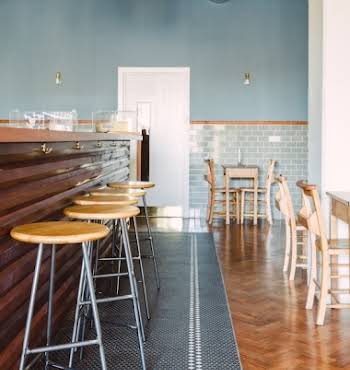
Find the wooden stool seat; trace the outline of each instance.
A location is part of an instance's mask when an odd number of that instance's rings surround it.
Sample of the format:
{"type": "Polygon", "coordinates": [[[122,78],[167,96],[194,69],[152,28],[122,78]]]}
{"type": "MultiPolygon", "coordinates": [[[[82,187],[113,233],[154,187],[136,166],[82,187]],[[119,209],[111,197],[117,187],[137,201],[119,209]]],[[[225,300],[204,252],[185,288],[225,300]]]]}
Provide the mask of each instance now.
{"type": "Polygon", "coordinates": [[[105,187],[107,188],[98,189],[94,189],[89,191],[91,195],[98,196],[106,195],[111,196],[120,196],[122,195],[136,197],[141,197],[145,195],[146,193],[144,190],[140,189],[119,189],[109,188],[105,187]]]}
{"type": "Polygon", "coordinates": [[[109,183],[108,186],[112,188],[121,189],[149,189],[155,187],[155,185],[153,182],[145,181],[126,181],[124,182],[117,182],[109,183]]]}
{"type": "Polygon", "coordinates": [[[59,221],[53,221],[49,222],[42,222],[30,224],[25,224],[14,228],[11,232],[11,236],[12,238],[21,242],[37,244],[60,244],[81,243],[89,241],[94,241],[102,238],[108,235],[109,230],[106,226],[98,224],[90,224],[83,222],[59,221]]]}
{"type": "Polygon", "coordinates": [[[130,218],[138,215],[140,212],[139,208],[132,206],[125,206],[103,205],[78,205],[70,207],[64,209],[64,214],[69,217],[77,219],[92,220],[106,220],[121,219],[130,218]]]}
{"type": "Polygon", "coordinates": [[[138,199],[133,197],[123,195],[119,196],[112,196],[108,195],[96,196],[92,195],[88,196],[84,195],[86,196],[80,196],[73,198],[73,202],[78,205],[117,205],[121,206],[134,205],[138,203],[138,199]]]}

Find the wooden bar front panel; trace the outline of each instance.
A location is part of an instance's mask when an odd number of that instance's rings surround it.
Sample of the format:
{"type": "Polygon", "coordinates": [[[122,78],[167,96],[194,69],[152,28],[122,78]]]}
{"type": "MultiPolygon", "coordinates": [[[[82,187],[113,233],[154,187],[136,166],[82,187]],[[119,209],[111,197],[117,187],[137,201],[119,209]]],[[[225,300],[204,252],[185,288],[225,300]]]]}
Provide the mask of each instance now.
{"type": "MultiPolygon", "coordinates": [[[[77,147],[76,142],[65,142],[49,143],[50,154],[42,153],[40,143],[0,143],[0,370],[16,369],[21,350],[23,337],[23,330],[25,323],[37,249],[35,246],[18,243],[10,238],[9,231],[16,225],[44,220],[55,220],[62,219],[62,209],[70,204],[70,199],[74,196],[82,193],[92,187],[104,184],[109,181],[119,181],[129,178],[129,141],[87,141],[77,147]]],[[[80,272],[81,254],[80,248],[76,246],[62,246],[57,248],[54,317],[54,327],[65,318],[66,314],[75,302],[78,276],[80,272]]],[[[46,323],[50,248],[45,248],[43,267],[40,277],[40,283],[32,329],[31,346],[45,343],[46,323]]]]}

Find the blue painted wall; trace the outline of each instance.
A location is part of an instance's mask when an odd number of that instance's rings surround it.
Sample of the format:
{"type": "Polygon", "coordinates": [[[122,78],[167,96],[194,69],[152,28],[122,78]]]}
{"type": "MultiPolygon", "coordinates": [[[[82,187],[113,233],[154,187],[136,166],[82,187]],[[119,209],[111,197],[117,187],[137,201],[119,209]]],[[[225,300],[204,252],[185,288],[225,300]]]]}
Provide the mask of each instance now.
{"type": "Polygon", "coordinates": [[[89,118],[92,110],[116,107],[117,83],[117,66],[191,66],[191,119],[303,120],[307,118],[307,51],[308,27],[307,0],[232,0],[223,6],[204,0],[0,0],[0,118],[7,118],[9,109],[77,109],[81,117],[89,118]],[[62,71],[64,83],[59,89],[53,84],[56,70],[62,71]],[[246,70],[252,73],[252,85],[248,87],[243,86],[243,74],[246,70]]]}

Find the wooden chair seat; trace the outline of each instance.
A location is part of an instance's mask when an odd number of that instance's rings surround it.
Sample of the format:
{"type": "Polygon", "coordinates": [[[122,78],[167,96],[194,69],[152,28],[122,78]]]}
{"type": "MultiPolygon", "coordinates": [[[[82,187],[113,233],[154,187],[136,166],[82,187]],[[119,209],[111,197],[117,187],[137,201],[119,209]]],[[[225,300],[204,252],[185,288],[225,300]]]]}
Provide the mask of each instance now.
{"type": "MultiPolygon", "coordinates": [[[[254,191],[254,188],[241,188],[241,190],[240,188],[241,192],[250,192],[254,193],[255,189],[254,191]]],[[[267,189],[265,188],[258,188],[257,191],[259,193],[266,193],[267,189]]]]}
{"type": "Polygon", "coordinates": [[[117,182],[109,183],[108,186],[112,188],[121,189],[147,189],[155,187],[155,185],[153,182],[145,181],[126,181],[124,182],[117,182]]]}
{"type": "Polygon", "coordinates": [[[89,241],[94,241],[103,238],[108,235],[109,230],[105,225],[83,222],[61,221],[51,221],[49,222],[42,222],[22,225],[14,228],[11,232],[11,237],[16,240],[24,243],[43,244],[70,244],[81,243],[89,241]]]}
{"type": "Polygon", "coordinates": [[[134,205],[138,203],[138,198],[123,195],[119,196],[102,195],[98,196],[90,195],[83,195],[85,196],[80,196],[73,198],[73,202],[78,205],[93,205],[97,204],[102,205],[117,205],[121,206],[134,205]]]}
{"type": "MultiPolygon", "coordinates": [[[[226,193],[226,189],[223,187],[217,187],[216,189],[215,187],[215,192],[224,193],[226,193]]],[[[231,193],[235,193],[240,192],[240,189],[238,188],[230,188],[229,191],[231,193]]]]}
{"type": "Polygon", "coordinates": [[[140,212],[139,208],[132,206],[125,206],[103,205],[79,205],[70,207],[64,209],[64,214],[70,218],[88,220],[104,220],[121,219],[130,218],[138,215],[140,212]]]}
{"type": "Polygon", "coordinates": [[[141,197],[145,195],[146,193],[144,190],[140,189],[117,189],[111,188],[105,187],[107,188],[94,189],[89,191],[91,195],[98,196],[105,195],[114,196],[127,195],[125,196],[141,197]]]}
{"type": "Polygon", "coordinates": [[[305,231],[308,229],[306,228],[305,227],[305,226],[297,222],[296,227],[297,231],[305,231]]]}

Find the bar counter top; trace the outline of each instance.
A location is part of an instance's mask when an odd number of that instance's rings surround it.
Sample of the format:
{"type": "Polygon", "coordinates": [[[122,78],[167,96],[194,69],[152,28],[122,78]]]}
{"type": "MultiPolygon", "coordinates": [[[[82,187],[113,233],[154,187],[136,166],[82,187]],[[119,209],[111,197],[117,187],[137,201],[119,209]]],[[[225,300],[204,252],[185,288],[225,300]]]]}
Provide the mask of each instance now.
{"type": "Polygon", "coordinates": [[[41,142],[41,143],[48,142],[61,142],[84,141],[110,141],[133,140],[142,140],[142,136],[136,132],[121,132],[105,133],[83,132],[55,131],[35,129],[0,127],[0,143],[18,143],[41,142]]]}
{"type": "MultiPolygon", "coordinates": [[[[17,242],[10,237],[10,230],[16,226],[34,222],[65,219],[63,209],[71,205],[75,196],[84,194],[92,188],[105,185],[111,182],[128,180],[130,170],[130,149],[136,140],[143,140],[139,133],[120,132],[111,134],[80,132],[70,132],[0,127],[0,370],[12,370],[17,368],[22,348],[23,334],[28,308],[29,296],[32,283],[37,250],[36,246],[17,242]]],[[[56,259],[56,275],[54,301],[53,334],[55,334],[63,321],[75,304],[81,261],[81,254],[79,246],[65,245],[57,248],[56,259]]],[[[31,346],[40,346],[45,344],[48,281],[50,265],[50,248],[45,248],[31,335],[31,346]]],[[[111,247],[110,236],[101,241],[101,254],[111,247]]]]}

